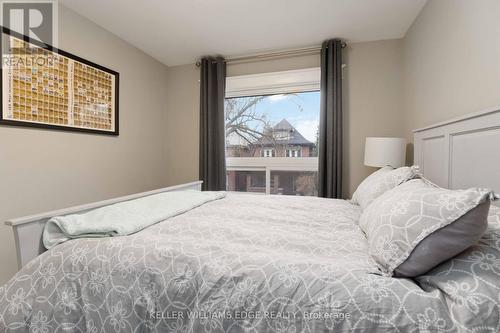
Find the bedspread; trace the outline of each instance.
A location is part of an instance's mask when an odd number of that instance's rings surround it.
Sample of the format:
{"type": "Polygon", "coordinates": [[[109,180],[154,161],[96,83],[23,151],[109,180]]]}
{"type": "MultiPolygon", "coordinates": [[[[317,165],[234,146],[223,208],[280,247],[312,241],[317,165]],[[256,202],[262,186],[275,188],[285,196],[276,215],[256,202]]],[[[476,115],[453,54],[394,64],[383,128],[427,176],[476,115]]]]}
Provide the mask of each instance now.
{"type": "Polygon", "coordinates": [[[500,216],[496,210],[490,216],[490,227],[480,243],[425,275],[413,280],[381,276],[379,268],[367,253],[367,240],[358,226],[360,207],[343,200],[279,196],[229,194],[226,198],[208,203],[183,214],[166,220],[132,235],[122,237],[72,240],[54,247],[28,264],[0,289],[0,331],[54,332],[63,329],[79,332],[137,332],[141,331],[174,332],[316,332],[322,331],[349,332],[500,332],[500,216]]]}

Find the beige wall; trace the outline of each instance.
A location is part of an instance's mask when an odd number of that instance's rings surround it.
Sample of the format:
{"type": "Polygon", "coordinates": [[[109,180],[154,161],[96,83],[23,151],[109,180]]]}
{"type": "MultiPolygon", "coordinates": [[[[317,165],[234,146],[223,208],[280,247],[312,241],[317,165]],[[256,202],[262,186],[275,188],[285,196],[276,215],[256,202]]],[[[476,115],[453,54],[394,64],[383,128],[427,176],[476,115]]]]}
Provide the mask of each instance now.
{"type": "MultiPolygon", "coordinates": [[[[399,136],[404,134],[402,111],[403,104],[402,95],[402,65],[401,56],[402,44],[401,39],[375,42],[351,44],[345,52],[345,62],[348,66],[344,73],[346,128],[346,156],[345,195],[350,196],[355,188],[373,169],[363,166],[364,140],[366,136],[399,136]]],[[[168,184],[174,184],[195,179],[198,177],[199,75],[198,69],[193,65],[171,67],[168,70],[168,84],[167,89],[172,97],[167,101],[168,122],[165,127],[169,134],[165,148],[169,167],[168,184]]],[[[240,75],[315,67],[319,66],[319,55],[309,55],[276,60],[228,65],[228,76],[240,75]]]]}
{"type": "Polygon", "coordinates": [[[430,0],[417,18],[404,39],[405,120],[407,137],[412,139],[411,130],[465,114],[500,105],[500,0],[430,0]]]}
{"type": "Polygon", "coordinates": [[[60,7],[60,48],[120,72],[120,119],[121,133],[119,137],[114,137],[0,126],[0,226],[0,286],[16,272],[16,255],[11,229],[3,224],[6,219],[98,200],[160,187],[165,181],[166,170],[162,152],[164,144],[166,91],[166,67],[145,54],[73,12],[60,7]]]}
{"type": "Polygon", "coordinates": [[[346,156],[344,160],[344,169],[345,175],[344,188],[346,196],[350,196],[362,180],[376,169],[364,166],[364,150],[365,138],[369,136],[387,136],[402,137],[404,133],[403,121],[402,72],[402,40],[388,40],[384,41],[352,44],[348,46],[346,57],[347,67],[344,74],[344,84],[345,90],[344,107],[346,119],[346,156]]]}
{"type": "Polygon", "coordinates": [[[167,134],[166,138],[165,153],[169,170],[167,174],[167,185],[174,185],[199,179],[199,160],[198,156],[199,152],[199,72],[198,68],[194,65],[188,65],[169,67],[167,73],[167,82],[166,91],[168,91],[169,97],[166,105],[167,113],[167,121],[164,128],[167,134]]]}

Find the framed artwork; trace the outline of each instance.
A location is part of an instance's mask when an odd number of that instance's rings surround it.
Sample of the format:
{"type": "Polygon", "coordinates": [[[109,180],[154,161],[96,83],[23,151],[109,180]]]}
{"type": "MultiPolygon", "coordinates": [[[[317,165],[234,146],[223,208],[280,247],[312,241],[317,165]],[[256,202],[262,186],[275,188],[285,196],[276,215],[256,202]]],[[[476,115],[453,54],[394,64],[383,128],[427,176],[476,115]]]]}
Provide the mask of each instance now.
{"type": "Polygon", "coordinates": [[[119,73],[43,43],[3,27],[0,40],[2,51],[1,84],[1,99],[2,111],[0,115],[0,125],[23,126],[59,130],[86,132],[111,135],[119,135],[119,73]]]}

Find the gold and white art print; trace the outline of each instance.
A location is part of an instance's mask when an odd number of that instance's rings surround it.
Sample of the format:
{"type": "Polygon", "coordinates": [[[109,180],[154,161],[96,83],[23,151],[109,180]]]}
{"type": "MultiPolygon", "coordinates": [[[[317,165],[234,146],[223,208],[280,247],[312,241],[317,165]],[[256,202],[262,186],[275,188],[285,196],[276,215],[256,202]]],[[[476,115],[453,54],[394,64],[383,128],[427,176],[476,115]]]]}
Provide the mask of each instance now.
{"type": "Polygon", "coordinates": [[[13,33],[4,29],[2,36],[2,109],[0,124],[70,130],[118,135],[118,90],[119,74],[116,72],[63,51],[42,45],[24,36],[13,33]]]}

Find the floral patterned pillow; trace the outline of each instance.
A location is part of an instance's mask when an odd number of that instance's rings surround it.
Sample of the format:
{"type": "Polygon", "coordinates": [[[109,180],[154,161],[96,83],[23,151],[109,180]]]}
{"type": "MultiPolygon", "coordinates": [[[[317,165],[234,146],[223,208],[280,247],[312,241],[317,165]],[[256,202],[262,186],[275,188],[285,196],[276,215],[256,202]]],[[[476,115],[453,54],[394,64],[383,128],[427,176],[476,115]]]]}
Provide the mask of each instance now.
{"type": "Polygon", "coordinates": [[[369,176],[360,184],[353,195],[351,202],[359,205],[363,209],[367,208],[372,201],[387,191],[408,180],[415,178],[418,172],[418,167],[403,167],[395,169],[389,166],[380,169],[369,176]]]}
{"type": "Polygon", "coordinates": [[[479,240],[486,229],[488,224],[488,213],[491,201],[498,197],[490,190],[473,188],[465,190],[451,190],[439,188],[423,179],[414,179],[398,186],[380,196],[362,213],[359,224],[367,236],[370,254],[379,265],[384,276],[390,276],[394,275],[411,277],[421,275],[446,260],[450,259],[474,244],[479,240]]]}

